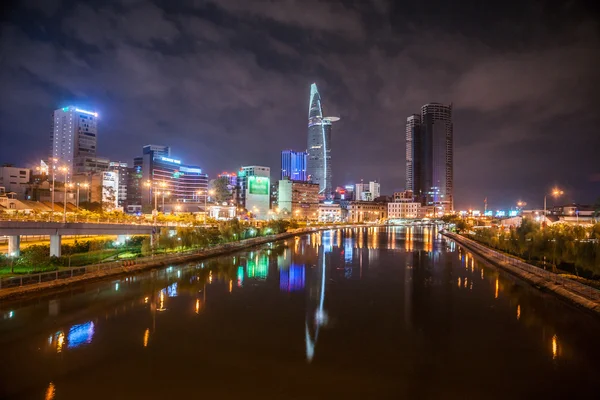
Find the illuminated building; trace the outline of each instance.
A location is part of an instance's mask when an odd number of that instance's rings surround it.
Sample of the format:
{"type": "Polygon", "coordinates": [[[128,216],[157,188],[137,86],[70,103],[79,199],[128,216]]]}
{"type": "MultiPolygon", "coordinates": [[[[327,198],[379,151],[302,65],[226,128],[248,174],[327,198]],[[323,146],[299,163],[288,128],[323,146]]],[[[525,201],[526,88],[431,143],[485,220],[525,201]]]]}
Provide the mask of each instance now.
{"type": "Polygon", "coordinates": [[[216,177],[218,178],[224,178],[227,180],[227,184],[230,191],[237,186],[237,174],[235,173],[223,172],[216,177]]]}
{"type": "Polygon", "coordinates": [[[369,182],[368,184],[361,181],[361,183],[355,185],[355,192],[356,200],[365,201],[372,201],[379,197],[380,197],[380,185],[378,182],[374,181],[369,182]]]}
{"type": "Polygon", "coordinates": [[[453,138],[452,105],[444,105],[437,103],[428,103],[421,107],[421,115],[413,115],[407,118],[406,129],[406,162],[407,190],[412,190],[419,201],[424,205],[442,206],[445,212],[453,210],[453,138]]]}
{"type": "Polygon", "coordinates": [[[340,205],[335,203],[330,202],[327,202],[319,204],[318,209],[318,221],[327,223],[332,222],[342,222],[342,209],[340,205]]]}
{"type": "Polygon", "coordinates": [[[309,182],[285,179],[279,181],[278,196],[278,206],[281,218],[290,218],[315,220],[318,218],[319,200],[319,194],[320,188],[318,184],[309,182]]]}
{"type": "Polygon", "coordinates": [[[247,206],[246,202],[246,198],[248,186],[248,177],[253,176],[266,177],[270,178],[270,167],[258,166],[242,166],[239,171],[237,175],[236,202],[238,205],[251,211],[247,206]]]}
{"type": "Polygon", "coordinates": [[[143,157],[139,157],[134,160],[134,166],[128,169],[127,196],[125,211],[129,213],[136,213],[142,211],[142,191],[143,187],[142,174],[143,157]]]}
{"type": "Polygon", "coordinates": [[[373,201],[352,201],[348,203],[348,218],[347,222],[353,223],[372,222],[387,218],[387,204],[373,201]]]}
{"type": "Polygon", "coordinates": [[[308,122],[307,164],[306,171],[308,180],[319,185],[319,194],[323,197],[330,198],[332,191],[331,131],[332,123],[340,119],[337,117],[323,117],[323,109],[321,103],[321,99],[316,85],[314,82],[311,86],[309,105],[308,122]]]}
{"type": "Polygon", "coordinates": [[[421,203],[417,202],[407,201],[400,201],[398,202],[392,202],[388,203],[388,218],[391,219],[397,218],[402,219],[413,219],[418,217],[420,213],[421,203]]]}
{"type": "Polygon", "coordinates": [[[18,168],[11,165],[5,165],[0,168],[0,187],[4,188],[6,193],[15,192],[18,199],[25,199],[25,193],[28,187],[30,179],[31,170],[27,168],[18,168]]]}
{"type": "Polygon", "coordinates": [[[199,203],[203,209],[208,187],[208,177],[199,167],[184,164],[181,160],[172,158],[163,154],[170,154],[170,148],[165,146],[148,145],[143,147],[143,157],[134,159],[134,167],[141,164],[142,184],[142,194],[141,199],[142,205],[148,205],[161,207],[163,196],[165,204],[182,203],[191,203],[189,207],[184,207],[183,211],[189,212],[193,211],[198,212],[199,203]]]}
{"type": "Polygon", "coordinates": [[[60,165],[68,167],[67,181],[71,181],[71,177],[74,172],[84,172],[83,170],[75,168],[75,160],[87,157],[96,157],[97,135],[97,124],[98,114],[92,111],[88,111],[72,106],[68,106],[54,111],[52,119],[51,145],[50,152],[50,159],[55,158],[59,160],[60,165]]]}
{"type": "Polygon", "coordinates": [[[130,168],[128,168],[128,163],[115,161],[109,163],[109,171],[114,172],[118,175],[117,202],[119,207],[125,209],[128,197],[127,192],[129,181],[130,168]]]}
{"type": "Polygon", "coordinates": [[[281,179],[290,178],[288,179],[299,181],[306,181],[306,174],[307,152],[299,152],[291,150],[285,150],[281,152],[281,179]]]}

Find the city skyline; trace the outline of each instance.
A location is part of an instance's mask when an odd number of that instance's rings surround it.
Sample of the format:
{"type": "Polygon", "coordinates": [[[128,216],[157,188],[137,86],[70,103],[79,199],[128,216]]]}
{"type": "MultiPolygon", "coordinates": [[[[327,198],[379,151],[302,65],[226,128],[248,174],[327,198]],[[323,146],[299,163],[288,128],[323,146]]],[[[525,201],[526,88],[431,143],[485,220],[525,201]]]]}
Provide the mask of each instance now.
{"type": "Polygon", "coordinates": [[[589,9],[579,1],[556,6],[566,18],[555,22],[546,8],[529,5],[489,5],[488,14],[499,16],[493,23],[479,10],[469,10],[468,17],[455,10],[456,21],[384,1],[349,2],[346,6],[313,2],[309,8],[297,1],[286,4],[287,16],[308,13],[308,17],[284,19],[259,5],[252,8],[226,1],[210,3],[212,8],[186,14],[182,10],[161,8],[160,4],[127,5],[110,2],[74,5],[66,2],[17,6],[7,16],[0,45],[9,58],[0,75],[5,94],[0,104],[1,162],[24,166],[34,165],[47,155],[47,137],[52,110],[69,105],[99,112],[98,155],[129,162],[143,144],[168,142],[180,158],[202,167],[210,176],[251,164],[278,166],[281,148],[305,148],[305,106],[310,84],[315,81],[327,100],[327,111],[342,118],[334,132],[333,186],[341,186],[370,177],[378,179],[387,195],[405,187],[404,131],[405,117],[427,102],[454,103],[455,147],[455,209],[481,208],[486,197],[490,206],[507,207],[519,200],[540,208],[544,195],[556,185],[566,192],[560,202],[592,203],[600,192],[600,170],[594,152],[600,145],[594,130],[598,117],[586,109],[597,102],[598,58],[593,51],[600,39],[589,9]],[[237,32],[226,29],[227,21],[245,22],[237,32]],[[125,14],[132,23],[124,24],[118,17],[125,14]],[[508,50],[513,42],[521,43],[518,50],[508,50]],[[208,53],[211,64],[197,57],[208,53]],[[407,20],[413,28],[402,30],[407,20]],[[114,29],[99,29],[109,23],[114,29]]]}

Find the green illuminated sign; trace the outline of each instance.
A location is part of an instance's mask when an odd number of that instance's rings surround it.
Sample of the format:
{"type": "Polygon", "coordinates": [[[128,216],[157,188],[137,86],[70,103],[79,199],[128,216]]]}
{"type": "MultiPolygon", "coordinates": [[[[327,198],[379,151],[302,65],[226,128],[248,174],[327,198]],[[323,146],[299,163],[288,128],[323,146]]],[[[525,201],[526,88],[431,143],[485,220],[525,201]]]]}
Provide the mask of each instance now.
{"type": "Polygon", "coordinates": [[[249,194],[262,195],[269,195],[269,190],[270,178],[266,177],[248,176],[249,194]]]}

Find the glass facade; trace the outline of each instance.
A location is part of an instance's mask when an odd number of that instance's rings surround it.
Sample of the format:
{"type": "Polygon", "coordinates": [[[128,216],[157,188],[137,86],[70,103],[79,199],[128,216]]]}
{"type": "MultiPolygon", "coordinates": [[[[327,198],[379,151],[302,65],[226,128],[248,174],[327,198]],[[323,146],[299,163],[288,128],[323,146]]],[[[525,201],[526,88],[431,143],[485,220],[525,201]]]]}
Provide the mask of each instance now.
{"type": "Polygon", "coordinates": [[[331,132],[332,120],[323,117],[323,112],[320,95],[314,82],[311,86],[311,91],[309,105],[308,124],[307,163],[306,174],[309,181],[319,184],[319,192],[321,196],[327,197],[331,197],[332,189],[331,148],[331,132]]]}
{"type": "Polygon", "coordinates": [[[281,179],[290,178],[291,180],[302,181],[306,181],[307,176],[306,172],[307,154],[306,152],[300,152],[289,150],[284,150],[281,154],[281,179]]]}
{"type": "Polygon", "coordinates": [[[424,205],[434,205],[445,204],[449,209],[453,209],[453,138],[452,105],[444,105],[436,103],[430,103],[423,106],[421,110],[421,115],[413,115],[407,118],[406,133],[406,161],[407,189],[414,191],[415,197],[424,205]]]}

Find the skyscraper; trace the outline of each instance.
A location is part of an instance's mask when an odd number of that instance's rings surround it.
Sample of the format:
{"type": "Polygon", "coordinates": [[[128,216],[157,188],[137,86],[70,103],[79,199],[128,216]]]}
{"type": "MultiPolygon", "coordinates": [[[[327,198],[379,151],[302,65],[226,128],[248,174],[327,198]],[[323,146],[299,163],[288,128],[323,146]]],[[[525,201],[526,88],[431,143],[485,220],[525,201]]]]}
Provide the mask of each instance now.
{"type": "Polygon", "coordinates": [[[307,152],[300,152],[289,150],[285,150],[281,152],[281,179],[288,177],[292,180],[301,181],[306,181],[306,172],[307,152]]]}
{"type": "Polygon", "coordinates": [[[321,103],[321,99],[316,85],[314,82],[311,86],[309,105],[308,124],[308,136],[307,151],[308,155],[307,164],[307,177],[309,181],[319,184],[319,195],[326,197],[330,197],[332,192],[331,134],[331,129],[332,123],[340,119],[337,117],[323,117],[323,109],[321,103]]]}
{"type": "Polygon", "coordinates": [[[97,138],[97,121],[98,115],[96,112],[88,111],[72,106],[68,106],[54,111],[52,119],[51,145],[50,158],[58,159],[60,165],[68,167],[69,171],[67,179],[69,182],[71,176],[75,171],[76,159],[95,158],[96,154],[97,138]]]}
{"type": "Polygon", "coordinates": [[[413,191],[417,199],[424,205],[443,205],[445,210],[453,210],[453,138],[452,105],[444,105],[437,103],[429,103],[422,106],[420,116],[415,114],[408,117],[406,127],[406,188],[413,191]]]}

